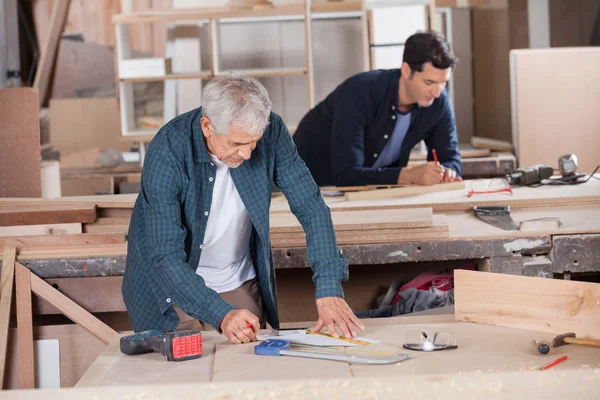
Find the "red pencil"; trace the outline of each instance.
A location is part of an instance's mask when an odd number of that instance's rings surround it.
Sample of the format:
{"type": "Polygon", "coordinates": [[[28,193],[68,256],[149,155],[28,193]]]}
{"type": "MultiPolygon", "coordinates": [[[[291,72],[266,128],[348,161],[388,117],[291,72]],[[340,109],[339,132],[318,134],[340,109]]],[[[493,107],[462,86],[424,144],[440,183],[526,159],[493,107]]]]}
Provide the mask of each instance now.
{"type": "Polygon", "coordinates": [[[435,149],[433,149],[432,152],[434,160],[437,163],[439,163],[438,156],[437,158],[437,153],[435,149]]]}
{"type": "Polygon", "coordinates": [[[545,370],[550,368],[566,360],[567,360],[568,356],[565,355],[541,367],[540,366],[540,370],[545,370]]]}

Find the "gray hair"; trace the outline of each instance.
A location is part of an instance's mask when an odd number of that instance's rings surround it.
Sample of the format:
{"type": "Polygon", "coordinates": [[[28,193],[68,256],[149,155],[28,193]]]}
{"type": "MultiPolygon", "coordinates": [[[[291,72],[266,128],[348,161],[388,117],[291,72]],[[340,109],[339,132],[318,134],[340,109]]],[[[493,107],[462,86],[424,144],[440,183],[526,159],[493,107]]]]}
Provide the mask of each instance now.
{"type": "Polygon", "coordinates": [[[262,133],[268,124],[272,103],[264,86],[257,80],[247,76],[232,72],[225,75],[215,77],[204,87],[202,97],[202,112],[211,122],[217,135],[227,134],[231,126],[235,125],[245,130],[251,135],[257,135],[262,133]]]}

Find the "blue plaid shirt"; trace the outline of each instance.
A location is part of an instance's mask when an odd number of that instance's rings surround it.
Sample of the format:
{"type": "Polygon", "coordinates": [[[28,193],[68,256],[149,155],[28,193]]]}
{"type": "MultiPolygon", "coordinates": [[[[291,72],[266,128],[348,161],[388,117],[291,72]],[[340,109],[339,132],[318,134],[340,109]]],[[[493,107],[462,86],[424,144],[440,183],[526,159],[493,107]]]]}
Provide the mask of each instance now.
{"type": "MultiPolygon", "coordinates": [[[[195,273],[201,254],[211,203],[216,168],[210,161],[200,125],[202,110],[198,108],[173,119],[162,128],[149,145],[141,178],[141,190],[134,207],[129,230],[127,261],[122,288],[123,297],[135,332],[152,329],[174,330],[180,322],[172,304],[177,305],[188,314],[219,329],[221,320],[234,307],[205,285],[203,278],[195,273]]],[[[275,275],[269,230],[269,212],[273,182],[278,186],[289,202],[292,211],[304,228],[307,240],[307,257],[313,271],[313,280],[316,286],[316,298],[332,296],[343,297],[341,282],[348,279],[348,263],[338,250],[329,208],[325,205],[318,188],[305,164],[299,156],[286,126],[277,114],[271,113],[270,122],[250,158],[239,167],[231,170],[231,176],[253,223],[250,245],[267,320],[272,327],[279,327],[275,275]]]]}

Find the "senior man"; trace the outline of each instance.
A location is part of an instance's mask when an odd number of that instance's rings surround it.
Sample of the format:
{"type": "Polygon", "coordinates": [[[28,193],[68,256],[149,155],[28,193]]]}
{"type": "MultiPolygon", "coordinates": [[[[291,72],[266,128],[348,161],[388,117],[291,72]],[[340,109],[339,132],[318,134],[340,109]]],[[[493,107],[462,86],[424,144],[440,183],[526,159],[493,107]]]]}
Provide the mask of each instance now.
{"type": "Polygon", "coordinates": [[[287,128],[280,117],[271,111],[272,104],[264,87],[255,79],[234,73],[212,79],[203,90],[201,107],[177,117],[163,127],[149,145],[141,178],[141,190],[134,207],[130,225],[127,260],[122,290],[130,320],[136,332],[152,329],[168,330],[181,329],[181,321],[185,319],[211,324],[233,343],[244,343],[256,340],[256,334],[267,320],[272,327],[279,327],[274,266],[269,235],[269,211],[273,181],[289,201],[291,210],[306,231],[307,255],[316,288],[316,304],[319,317],[313,329],[319,331],[325,326],[337,337],[337,327],[345,337],[356,336],[356,328],[365,329],[343,298],[341,282],[348,279],[348,263],[338,250],[329,208],[325,205],[318,187],[297,152],[287,128]]]}

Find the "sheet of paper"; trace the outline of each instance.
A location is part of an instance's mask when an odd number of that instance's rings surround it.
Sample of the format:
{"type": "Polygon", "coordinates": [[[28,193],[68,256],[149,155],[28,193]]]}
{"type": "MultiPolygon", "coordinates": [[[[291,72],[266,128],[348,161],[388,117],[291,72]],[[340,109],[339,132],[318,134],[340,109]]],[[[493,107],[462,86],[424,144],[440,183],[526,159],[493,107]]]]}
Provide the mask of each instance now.
{"type": "MultiPolygon", "coordinates": [[[[309,334],[296,334],[294,335],[285,335],[281,336],[277,335],[258,335],[256,340],[263,341],[269,339],[277,340],[278,339],[288,340],[293,344],[298,344],[328,347],[347,347],[360,346],[357,344],[351,343],[346,341],[319,335],[309,334]]],[[[379,343],[379,341],[362,337],[356,337],[354,339],[371,343],[379,343]]]]}

